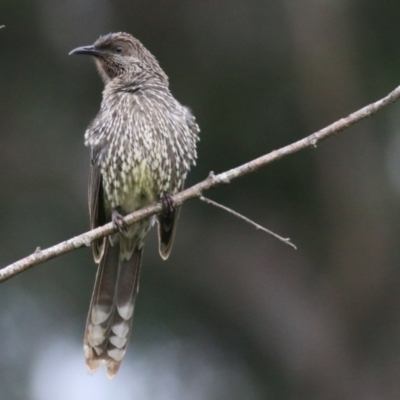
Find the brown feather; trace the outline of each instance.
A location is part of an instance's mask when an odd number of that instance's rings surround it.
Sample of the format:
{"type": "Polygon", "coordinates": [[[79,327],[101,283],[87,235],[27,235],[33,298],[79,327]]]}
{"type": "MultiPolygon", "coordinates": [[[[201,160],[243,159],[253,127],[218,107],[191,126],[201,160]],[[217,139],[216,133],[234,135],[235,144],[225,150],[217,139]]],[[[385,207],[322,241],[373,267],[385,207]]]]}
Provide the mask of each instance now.
{"type": "MultiPolygon", "coordinates": [[[[88,193],[90,221],[90,228],[94,229],[105,224],[107,222],[105,214],[104,197],[101,173],[100,172],[100,166],[95,161],[93,157],[93,150],[92,153],[92,162],[89,180],[88,193]]],[[[104,250],[105,238],[92,241],[92,246],[93,256],[96,263],[100,262],[104,250]]]]}
{"type": "Polygon", "coordinates": [[[174,211],[167,213],[162,213],[158,215],[158,228],[159,248],[159,252],[161,257],[165,260],[168,258],[172,250],[173,245],[179,216],[180,212],[180,207],[175,207],[174,211]]]}
{"type": "Polygon", "coordinates": [[[90,372],[94,373],[103,361],[106,365],[107,373],[110,378],[114,377],[118,370],[126,350],[131,332],[135,300],[139,289],[139,281],[141,260],[143,248],[135,248],[130,259],[121,261],[120,244],[116,243],[113,247],[107,240],[104,254],[99,266],[94,290],[88,315],[85,333],[84,344],[86,363],[90,372]]]}

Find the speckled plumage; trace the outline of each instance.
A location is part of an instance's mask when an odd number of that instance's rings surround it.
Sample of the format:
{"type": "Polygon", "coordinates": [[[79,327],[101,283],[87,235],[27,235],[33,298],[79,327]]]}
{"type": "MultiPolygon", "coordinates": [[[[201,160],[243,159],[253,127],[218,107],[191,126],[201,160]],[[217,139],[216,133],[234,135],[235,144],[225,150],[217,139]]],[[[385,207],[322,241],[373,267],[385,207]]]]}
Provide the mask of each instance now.
{"type": "MultiPolygon", "coordinates": [[[[153,202],[182,189],[187,173],[196,160],[196,145],[199,129],[191,112],[174,98],[169,90],[167,77],[152,54],[136,39],[125,33],[116,33],[101,37],[91,46],[77,48],[70,53],[94,55],[97,67],[105,85],[100,111],[85,133],[85,144],[92,149],[92,167],[89,188],[89,205],[92,229],[112,220],[115,213],[125,215],[153,202]]],[[[106,365],[109,378],[113,377],[117,372],[126,349],[131,329],[134,305],[138,287],[141,259],[145,237],[155,218],[140,221],[122,232],[93,243],[94,257],[99,267],[87,322],[84,345],[87,365],[93,373],[103,361],[106,365]]],[[[178,208],[158,215],[160,247],[160,254],[164,259],[168,257],[171,250],[179,212],[178,208]]]]}
{"type": "Polygon", "coordinates": [[[126,206],[126,213],[135,210],[141,192],[149,201],[153,201],[164,193],[174,193],[181,188],[191,165],[195,164],[197,131],[192,128],[196,126],[189,110],[178,103],[164,84],[154,83],[143,84],[132,93],[118,90],[119,82],[112,82],[105,87],[101,111],[85,133],[85,144],[91,147],[96,155],[96,161],[100,166],[107,203],[112,208],[126,206]]]}

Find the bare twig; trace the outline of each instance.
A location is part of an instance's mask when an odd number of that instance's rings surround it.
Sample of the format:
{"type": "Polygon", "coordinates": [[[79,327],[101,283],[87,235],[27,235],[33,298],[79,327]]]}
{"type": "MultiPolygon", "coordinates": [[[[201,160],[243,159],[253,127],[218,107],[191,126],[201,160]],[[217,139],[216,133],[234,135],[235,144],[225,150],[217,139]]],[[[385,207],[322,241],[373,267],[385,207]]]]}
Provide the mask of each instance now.
{"type": "Polygon", "coordinates": [[[284,238],[273,232],[260,225],[239,213],[210,199],[203,197],[205,196],[200,196],[199,199],[204,202],[208,204],[212,205],[225,211],[243,220],[251,225],[252,225],[257,229],[262,231],[274,237],[280,241],[290,246],[295,249],[297,249],[297,248],[292,242],[291,244],[290,238],[284,238]]]}
{"type": "MultiPolygon", "coordinates": [[[[304,149],[310,147],[315,147],[317,143],[325,139],[346,129],[356,123],[366,118],[371,116],[384,107],[398,100],[400,96],[400,85],[385,97],[365,107],[302,139],[230,170],[216,175],[212,174],[207,178],[201,182],[183,191],[172,196],[173,204],[180,205],[190,199],[200,197],[204,191],[221,184],[228,183],[232,180],[239,177],[255,171],[263,166],[304,149]]],[[[114,232],[114,228],[112,222],[49,248],[37,252],[0,270],[0,282],[8,279],[26,270],[33,266],[84,246],[89,246],[92,241],[110,234],[114,232]]],[[[162,207],[160,203],[155,203],[125,217],[127,224],[130,225],[144,218],[148,217],[161,211],[162,207]]]]}

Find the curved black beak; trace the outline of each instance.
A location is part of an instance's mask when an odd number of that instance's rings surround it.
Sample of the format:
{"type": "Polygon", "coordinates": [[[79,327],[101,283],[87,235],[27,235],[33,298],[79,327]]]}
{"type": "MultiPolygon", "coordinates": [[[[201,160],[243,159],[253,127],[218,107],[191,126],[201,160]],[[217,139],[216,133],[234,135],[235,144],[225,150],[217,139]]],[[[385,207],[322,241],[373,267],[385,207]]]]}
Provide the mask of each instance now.
{"type": "Polygon", "coordinates": [[[102,55],[102,52],[94,48],[96,47],[92,46],[83,46],[73,49],[69,54],[69,55],[78,54],[85,55],[98,56],[102,55]]]}

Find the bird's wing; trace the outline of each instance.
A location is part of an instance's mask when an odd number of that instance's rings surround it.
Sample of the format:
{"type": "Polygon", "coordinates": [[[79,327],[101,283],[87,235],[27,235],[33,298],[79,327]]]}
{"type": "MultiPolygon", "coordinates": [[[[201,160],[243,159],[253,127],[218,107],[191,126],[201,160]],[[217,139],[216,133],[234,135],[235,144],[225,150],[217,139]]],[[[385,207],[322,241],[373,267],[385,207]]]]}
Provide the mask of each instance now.
{"type": "MultiPolygon", "coordinates": [[[[175,207],[173,211],[165,213],[161,213],[157,216],[158,224],[159,251],[161,256],[164,260],[168,258],[171,252],[173,244],[177,226],[177,222],[179,217],[180,211],[180,205],[179,207],[175,207]]],[[[191,112],[187,107],[185,117],[187,126],[194,136],[197,136],[200,131],[199,127],[196,122],[195,118],[191,112]]],[[[184,182],[178,190],[179,191],[184,190],[184,182]]]]}
{"type": "MultiPolygon", "coordinates": [[[[104,196],[100,166],[97,159],[97,155],[95,150],[92,150],[91,170],[90,174],[88,191],[90,222],[90,228],[93,229],[103,225],[107,222],[104,203],[104,196]]],[[[93,255],[96,263],[99,263],[104,250],[104,243],[107,238],[102,238],[93,242],[92,245],[93,255]]]]}
{"type": "MultiPolygon", "coordinates": [[[[171,252],[174,241],[177,225],[178,220],[180,212],[181,206],[176,206],[172,211],[168,212],[163,212],[157,215],[158,227],[159,249],[160,256],[165,260],[168,258],[171,252]]],[[[179,191],[183,190],[185,184],[182,184],[179,191]]]]}
{"type": "Polygon", "coordinates": [[[173,244],[176,231],[177,223],[178,218],[180,213],[180,205],[171,212],[166,213],[162,213],[158,215],[158,227],[159,247],[159,251],[161,256],[164,260],[168,258],[171,252],[173,244]]]}

